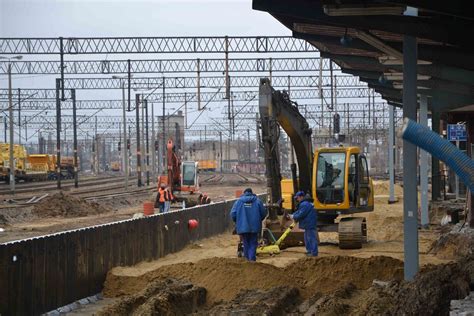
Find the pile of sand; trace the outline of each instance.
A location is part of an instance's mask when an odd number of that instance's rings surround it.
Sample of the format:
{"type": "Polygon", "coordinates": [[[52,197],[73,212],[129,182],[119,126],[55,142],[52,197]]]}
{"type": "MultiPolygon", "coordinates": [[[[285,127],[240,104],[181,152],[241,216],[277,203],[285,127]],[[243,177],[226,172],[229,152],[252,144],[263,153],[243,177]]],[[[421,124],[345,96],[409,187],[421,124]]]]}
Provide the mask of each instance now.
{"type": "Polygon", "coordinates": [[[155,270],[139,276],[133,276],[121,275],[121,269],[113,269],[108,273],[103,292],[105,296],[113,297],[132,294],[146,287],[148,283],[154,280],[168,278],[185,279],[196,285],[206,288],[207,292],[207,301],[212,303],[221,300],[231,300],[243,289],[259,288],[264,289],[269,289],[284,284],[290,284],[295,281],[289,276],[284,274],[282,270],[273,266],[260,263],[250,263],[237,259],[213,258],[199,261],[196,263],[182,263],[164,266],[155,270]],[[265,277],[269,275],[273,276],[271,278],[265,277]]]}
{"type": "Polygon", "coordinates": [[[246,262],[241,259],[215,258],[202,260],[195,263],[183,263],[165,266],[138,276],[123,275],[123,269],[115,268],[108,273],[104,288],[104,296],[115,297],[123,295],[130,295],[139,291],[155,280],[169,278],[184,279],[207,290],[207,304],[213,304],[219,301],[229,301],[233,299],[243,290],[249,290],[253,289],[266,290],[281,286],[297,288],[303,298],[307,298],[317,292],[329,293],[348,283],[353,283],[357,288],[364,289],[369,288],[373,279],[385,280],[402,279],[403,263],[399,260],[388,257],[359,258],[344,256],[334,256],[336,257],[306,258],[301,259],[285,268],[279,268],[272,265],[255,262],[246,262]]]}
{"type": "Polygon", "coordinates": [[[112,211],[112,209],[102,206],[97,203],[88,202],[81,199],[62,192],[60,192],[50,196],[46,197],[34,206],[32,213],[40,217],[78,217],[90,215],[95,215],[112,211]]]}
{"type": "Polygon", "coordinates": [[[305,258],[298,260],[295,264],[285,268],[287,273],[294,273],[306,286],[301,289],[303,297],[307,297],[315,293],[315,291],[326,293],[334,291],[350,283],[354,284],[357,289],[365,289],[370,287],[374,279],[381,280],[391,280],[395,279],[400,280],[403,278],[403,262],[394,258],[383,256],[378,256],[367,258],[360,258],[345,256],[333,256],[319,258],[315,260],[311,258],[305,258]]]}
{"type": "Polygon", "coordinates": [[[450,300],[463,298],[468,294],[471,280],[474,280],[474,261],[472,256],[464,257],[457,262],[439,265],[429,265],[422,269],[413,282],[403,282],[403,265],[402,261],[387,257],[358,258],[343,256],[316,258],[303,258],[284,268],[257,262],[249,262],[239,259],[211,258],[192,263],[185,263],[163,266],[141,275],[126,275],[124,269],[116,268],[110,271],[105,282],[104,295],[111,297],[121,296],[119,304],[107,314],[135,314],[139,311],[143,312],[158,311],[150,306],[161,307],[168,303],[167,311],[178,311],[179,306],[194,309],[195,315],[226,315],[230,314],[269,315],[301,314],[320,315],[397,315],[448,314],[450,300]],[[192,304],[184,304],[184,298],[173,290],[176,286],[173,282],[166,291],[163,286],[168,278],[174,278],[194,285],[187,285],[186,289],[196,289],[193,291],[183,290],[179,292],[196,294],[186,296],[186,300],[192,304]],[[195,304],[201,298],[198,289],[205,289],[207,293],[206,304],[195,304]]]}
{"type": "MultiPolygon", "coordinates": [[[[378,180],[374,180],[373,182],[374,188],[374,194],[377,195],[386,195],[390,194],[390,188],[389,181],[378,180]]],[[[402,196],[403,194],[403,189],[400,185],[396,184],[394,186],[394,192],[395,196],[402,196]]]]}

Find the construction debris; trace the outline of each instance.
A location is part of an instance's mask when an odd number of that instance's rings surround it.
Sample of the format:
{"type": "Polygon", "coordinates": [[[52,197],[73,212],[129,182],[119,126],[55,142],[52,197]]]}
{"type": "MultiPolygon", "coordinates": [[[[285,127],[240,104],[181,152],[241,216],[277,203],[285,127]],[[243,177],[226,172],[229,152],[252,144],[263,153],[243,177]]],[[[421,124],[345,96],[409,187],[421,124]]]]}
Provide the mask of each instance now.
{"type": "Polygon", "coordinates": [[[135,294],[122,298],[117,302],[103,310],[99,315],[121,315],[125,316],[130,315],[180,315],[189,314],[197,311],[198,307],[202,306],[206,300],[206,289],[201,287],[197,287],[187,282],[169,279],[157,280],[151,283],[144,289],[135,294]]]}
{"type": "Polygon", "coordinates": [[[459,223],[454,225],[451,230],[447,232],[442,234],[431,246],[429,252],[434,254],[438,257],[444,259],[453,259],[465,257],[473,253],[474,245],[474,229],[468,227],[468,225],[464,225],[459,223]]]}

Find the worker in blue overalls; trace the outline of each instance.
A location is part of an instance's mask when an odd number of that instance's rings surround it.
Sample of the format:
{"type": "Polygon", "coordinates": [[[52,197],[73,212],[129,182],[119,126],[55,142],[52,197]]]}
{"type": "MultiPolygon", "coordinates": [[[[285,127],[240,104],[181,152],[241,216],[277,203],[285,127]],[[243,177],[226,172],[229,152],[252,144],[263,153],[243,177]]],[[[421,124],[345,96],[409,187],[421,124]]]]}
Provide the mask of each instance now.
{"type": "Polygon", "coordinates": [[[259,198],[253,193],[251,188],[247,188],[237,201],[234,204],[231,211],[231,218],[236,224],[236,233],[240,235],[243,241],[243,254],[246,259],[250,261],[256,261],[256,251],[258,244],[258,237],[262,228],[262,221],[266,218],[267,212],[259,198]]]}

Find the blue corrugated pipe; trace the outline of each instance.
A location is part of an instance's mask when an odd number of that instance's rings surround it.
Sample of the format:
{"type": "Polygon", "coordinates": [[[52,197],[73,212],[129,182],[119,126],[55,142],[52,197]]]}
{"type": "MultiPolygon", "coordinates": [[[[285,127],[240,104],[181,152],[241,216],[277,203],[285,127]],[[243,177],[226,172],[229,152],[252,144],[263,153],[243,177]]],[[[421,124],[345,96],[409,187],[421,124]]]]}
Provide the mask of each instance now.
{"type": "Polygon", "coordinates": [[[474,192],[474,161],[450,142],[441,137],[436,133],[425,127],[407,118],[405,118],[403,127],[401,132],[403,139],[408,141],[428,152],[434,157],[442,161],[451,168],[472,192],[474,192]]]}

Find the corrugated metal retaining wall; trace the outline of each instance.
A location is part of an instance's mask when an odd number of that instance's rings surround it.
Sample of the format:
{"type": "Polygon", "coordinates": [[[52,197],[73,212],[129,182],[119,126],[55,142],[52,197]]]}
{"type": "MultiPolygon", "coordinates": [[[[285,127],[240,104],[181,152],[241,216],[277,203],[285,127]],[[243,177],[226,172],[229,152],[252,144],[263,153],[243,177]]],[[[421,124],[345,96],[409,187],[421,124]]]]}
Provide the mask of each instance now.
{"type": "Polygon", "coordinates": [[[232,200],[139,219],[128,220],[9,243],[0,244],[0,315],[34,315],[49,311],[77,300],[101,292],[108,271],[113,267],[132,265],[142,261],[156,259],[180,250],[193,240],[207,237],[221,233],[228,229],[231,221],[229,213],[234,201],[232,200]],[[193,218],[199,220],[199,227],[189,233],[187,226],[188,220],[193,218]]]}

